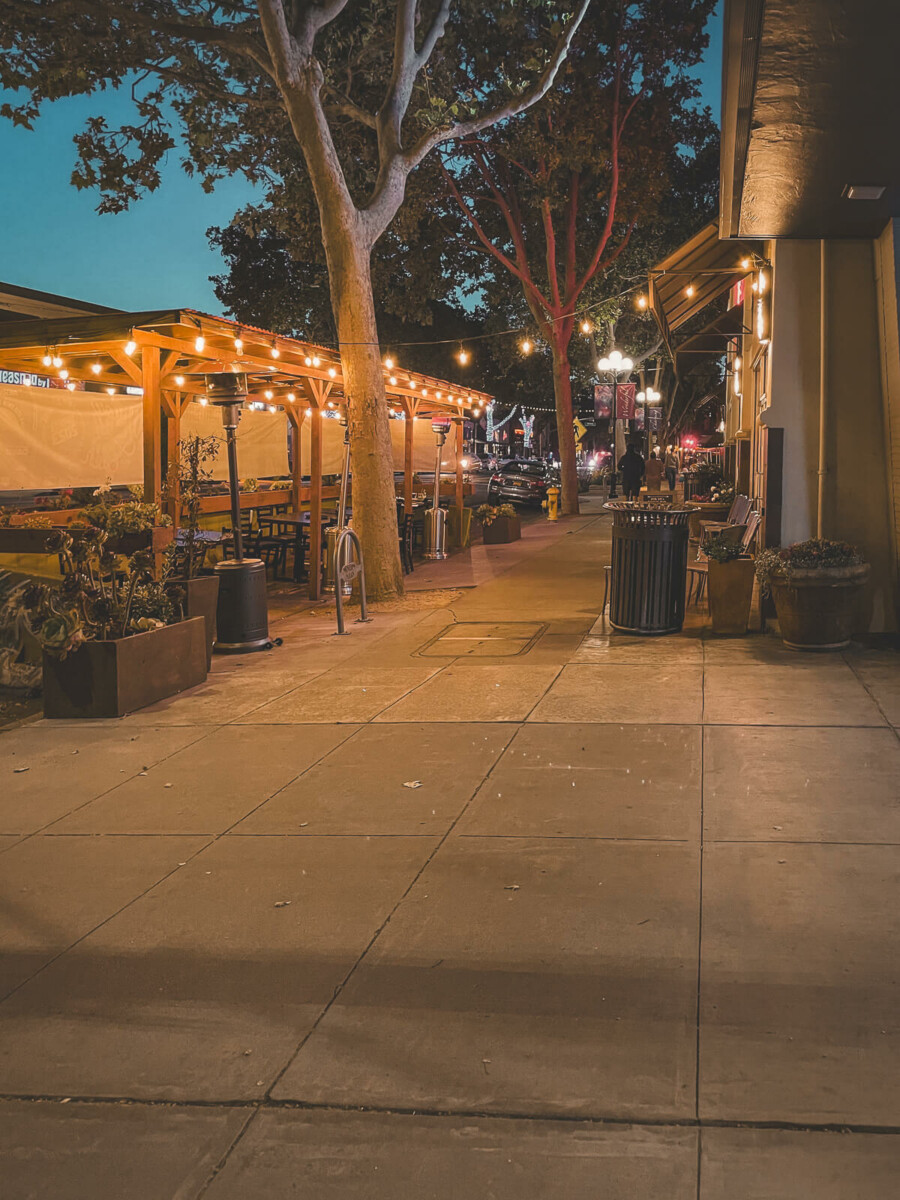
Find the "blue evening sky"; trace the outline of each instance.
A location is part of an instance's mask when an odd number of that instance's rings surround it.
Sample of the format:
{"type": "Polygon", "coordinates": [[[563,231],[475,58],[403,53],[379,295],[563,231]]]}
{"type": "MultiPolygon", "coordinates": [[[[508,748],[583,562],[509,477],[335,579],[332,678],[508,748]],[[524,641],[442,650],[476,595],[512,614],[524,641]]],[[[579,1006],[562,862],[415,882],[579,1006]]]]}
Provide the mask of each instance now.
{"type": "MultiPolygon", "coordinates": [[[[226,225],[238,209],[252,199],[253,191],[242,177],[222,181],[210,196],[184,173],[174,152],[162,172],[162,186],[123,214],[96,214],[97,195],[92,191],[77,191],[69,182],[76,155],[72,140],[88,116],[101,112],[114,124],[117,114],[130,111],[130,103],[115,96],[66,99],[46,106],[32,133],[0,119],[0,193],[2,200],[0,227],[0,281],[83,299],[132,311],[171,307],[191,307],[214,313],[221,311],[208,276],[222,271],[222,258],[207,245],[206,230],[212,225],[226,225]]],[[[703,96],[718,121],[720,104],[721,4],[710,28],[711,41],[702,72],[703,96]]]]}

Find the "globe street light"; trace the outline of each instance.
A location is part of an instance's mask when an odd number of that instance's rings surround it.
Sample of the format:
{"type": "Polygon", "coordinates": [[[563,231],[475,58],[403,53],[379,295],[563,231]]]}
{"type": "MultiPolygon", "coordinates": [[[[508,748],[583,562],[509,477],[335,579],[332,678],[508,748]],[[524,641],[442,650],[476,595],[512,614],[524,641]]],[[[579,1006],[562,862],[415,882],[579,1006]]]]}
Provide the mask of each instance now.
{"type": "MultiPolygon", "coordinates": [[[[650,405],[661,399],[661,394],[651,387],[647,387],[646,391],[642,391],[638,393],[636,398],[638,403],[650,405]]],[[[649,411],[645,410],[645,415],[644,420],[647,433],[647,457],[649,458],[652,448],[652,434],[650,428],[650,424],[649,411]]]]}
{"type": "Polygon", "coordinates": [[[616,431],[617,409],[617,389],[620,375],[624,378],[630,374],[634,366],[633,361],[629,358],[624,356],[617,350],[613,350],[608,357],[601,358],[596,365],[599,373],[612,379],[612,397],[611,416],[612,466],[610,480],[609,499],[615,499],[617,495],[616,488],[616,431]]]}

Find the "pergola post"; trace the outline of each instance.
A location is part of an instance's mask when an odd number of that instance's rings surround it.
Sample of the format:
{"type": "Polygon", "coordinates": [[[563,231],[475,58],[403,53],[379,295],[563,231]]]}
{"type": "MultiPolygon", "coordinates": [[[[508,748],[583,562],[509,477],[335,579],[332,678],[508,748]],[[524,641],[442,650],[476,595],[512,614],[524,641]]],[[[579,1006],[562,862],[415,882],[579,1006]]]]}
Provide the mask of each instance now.
{"type": "Polygon", "coordinates": [[[159,502],[161,494],[161,419],[160,364],[160,348],[145,345],[142,351],[141,366],[143,441],[144,500],[149,503],[159,502]]]}
{"type": "Polygon", "coordinates": [[[167,470],[166,474],[167,490],[167,509],[176,532],[180,524],[180,472],[179,468],[181,415],[184,398],[180,393],[161,392],[161,398],[167,424],[167,470]]]}
{"type": "Polygon", "coordinates": [[[406,401],[404,405],[406,416],[404,434],[404,488],[403,495],[405,516],[411,516],[413,505],[413,461],[414,439],[414,405],[406,401]]]}
{"type": "Polygon", "coordinates": [[[314,406],[311,410],[310,480],[309,568],[309,599],[320,600],[322,592],[321,549],[322,509],[322,410],[314,406]]]}
{"type": "Polygon", "coordinates": [[[463,472],[461,464],[463,454],[464,436],[463,419],[461,415],[456,425],[456,468],[455,491],[455,504],[458,511],[458,516],[460,536],[460,548],[462,548],[464,499],[463,492],[463,472]]]}
{"type": "Polygon", "coordinates": [[[299,513],[301,504],[302,488],[302,460],[301,429],[305,416],[303,409],[298,412],[294,405],[288,405],[285,409],[290,425],[292,486],[291,484],[292,508],[295,513],[299,513]]]}

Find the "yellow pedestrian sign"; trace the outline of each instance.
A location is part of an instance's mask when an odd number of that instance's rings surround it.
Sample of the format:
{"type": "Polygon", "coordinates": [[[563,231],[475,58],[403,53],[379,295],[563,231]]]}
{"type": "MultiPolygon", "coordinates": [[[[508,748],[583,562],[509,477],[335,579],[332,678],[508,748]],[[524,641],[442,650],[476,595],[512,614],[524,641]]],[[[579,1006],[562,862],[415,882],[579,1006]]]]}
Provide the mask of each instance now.
{"type": "Polygon", "coordinates": [[[576,444],[580,444],[587,432],[585,425],[576,417],[573,421],[573,425],[575,433],[575,438],[576,444]]]}

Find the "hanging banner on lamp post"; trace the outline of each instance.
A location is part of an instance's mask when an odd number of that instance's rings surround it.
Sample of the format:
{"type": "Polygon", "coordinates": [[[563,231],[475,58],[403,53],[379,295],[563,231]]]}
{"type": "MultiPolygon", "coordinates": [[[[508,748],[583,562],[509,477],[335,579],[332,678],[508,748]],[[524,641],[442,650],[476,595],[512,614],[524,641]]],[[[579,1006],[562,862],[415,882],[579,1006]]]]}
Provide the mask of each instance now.
{"type": "MultiPolygon", "coordinates": [[[[618,420],[629,419],[634,419],[635,409],[636,385],[632,383],[618,384],[616,399],[616,416],[618,420]]],[[[612,414],[613,389],[612,385],[598,384],[594,386],[594,395],[595,413],[599,418],[609,419],[612,414]]]]}

